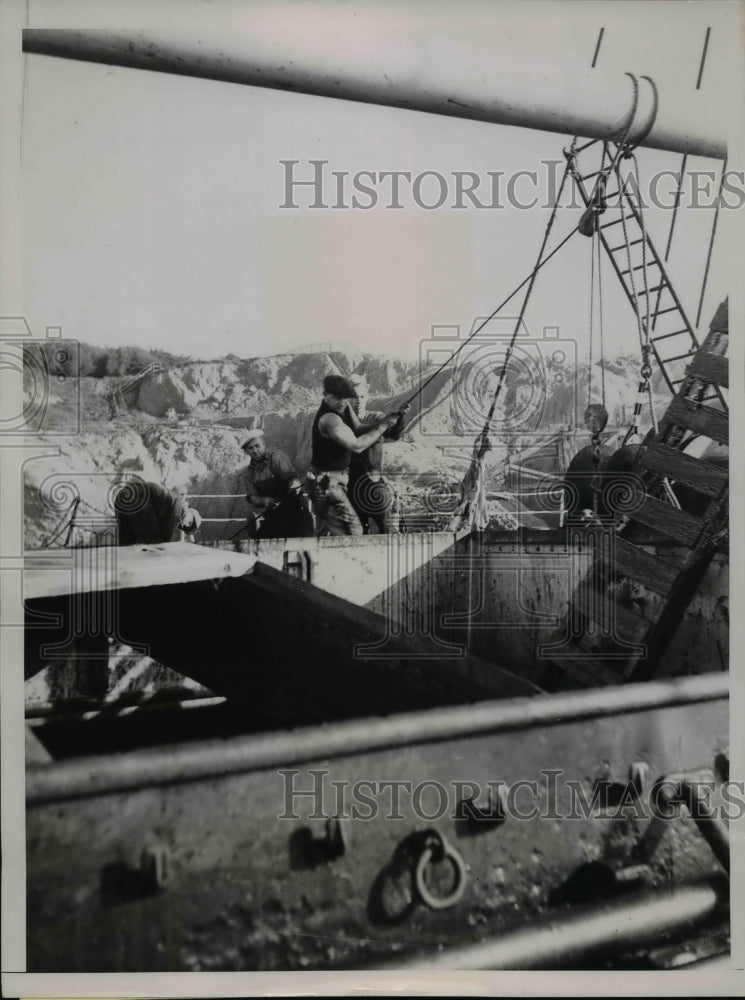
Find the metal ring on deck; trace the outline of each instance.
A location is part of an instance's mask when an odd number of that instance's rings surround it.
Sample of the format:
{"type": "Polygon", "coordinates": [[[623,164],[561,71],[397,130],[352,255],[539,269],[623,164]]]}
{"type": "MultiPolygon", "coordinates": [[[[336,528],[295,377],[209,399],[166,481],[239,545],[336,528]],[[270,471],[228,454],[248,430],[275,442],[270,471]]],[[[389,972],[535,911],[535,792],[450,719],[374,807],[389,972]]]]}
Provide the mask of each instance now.
{"type": "Polygon", "coordinates": [[[423,903],[433,909],[446,909],[458,902],[462,896],[465,889],[467,875],[465,863],[461,855],[437,831],[432,831],[429,838],[430,843],[426,844],[416,865],[414,873],[414,882],[416,890],[423,903]],[[455,884],[450,893],[444,896],[436,896],[427,888],[424,877],[425,870],[433,859],[439,860],[449,859],[455,874],[455,884]]]}

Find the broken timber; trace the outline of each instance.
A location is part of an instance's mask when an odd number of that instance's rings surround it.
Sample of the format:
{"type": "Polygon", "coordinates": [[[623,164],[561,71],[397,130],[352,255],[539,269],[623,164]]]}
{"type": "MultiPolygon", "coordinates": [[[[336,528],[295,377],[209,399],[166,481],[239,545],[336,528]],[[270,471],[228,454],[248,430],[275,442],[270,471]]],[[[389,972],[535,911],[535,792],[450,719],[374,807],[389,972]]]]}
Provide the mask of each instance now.
{"type": "Polygon", "coordinates": [[[718,309],[707,337],[691,361],[678,392],[660,422],[657,434],[650,431],[640,451],[635,472],[643,489],[620,532],[613,526],[588,530],[588,541],[595,546],[595,556],[586,574],[575,589],[560,637],[540,650],[550,663],[545,683],[557,684],[556,667],[579,685],[645,680],[659,676],[658,664],[717,551],[725,544],[728,531],[728,470],[679,451],[700,435],[722,445],[729,440],[727,412],[700,402],[728,385],[727,350],[728,337],[727,302],[718,309]],[[700,515],[679,509],[652,495],[665,477],[690,488],[700,496],[704,509],[700,515]],[[652,530],[684,544],[688,551],[674,562],[666,561],[643,550],[638,541],[652,530]],[[646,618],[637,607],[650,602],[629,596],[628,585],[638,585],[662,598],[656,611],[646,618]]]}

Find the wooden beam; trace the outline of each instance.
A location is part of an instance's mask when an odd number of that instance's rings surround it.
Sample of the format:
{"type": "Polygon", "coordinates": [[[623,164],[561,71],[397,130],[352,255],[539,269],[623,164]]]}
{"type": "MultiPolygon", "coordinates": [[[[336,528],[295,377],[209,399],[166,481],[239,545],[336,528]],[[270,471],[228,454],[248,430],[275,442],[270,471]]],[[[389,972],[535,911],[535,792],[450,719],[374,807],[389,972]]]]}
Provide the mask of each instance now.
{"type": "Polygon", "coordinates": [[[644,635],[652,622],[641,615],[630,606],[621,603],[613,593],[605,594],[594,588],[589,580],[583,582],[576,588],[572,603],[576,610],[607,629],[612,625],[608,618],[613,618],[613,623],[623,634],[617,637],[622,640],[638,642],[644,635]]]}
{"type": "Polygon", "coordinates": [[[664,418],[666,423],[678,424],[696,432],[704,435],[721,444],[729,443],[729,416],[727,412],[716,410],[712,408],[681,397],[676,397],[670,404],[664,418]]]}
{"type": "Polygon", "coordinates": [[[599,682],[611,685],[617,685],[622,678],[628,658],[608,658],[597,653],[589,652],[576,643],[567,642],[555,651],[548,647],[541,647],[540,655],[577,680],[589,686],[594,686],[599,682]]]}
{"type": "Polygon", "coordinates": [[[716,497],[726,485],[728,480],[727,470],[685,454],[658,441],[653,441],[641,449],[638,460],[642,466],[656,473],[686,485],[707,496],[716,497]]]}
{"type": "Polygon", "coordinates": [[[696,591],[700,587],[715,551],[711,548],[702,552],[678,577],[654,625],[648,632],[646,637],[647,655],[631,665],[626,677],[631,681],[647,681],[657,676],[657,669],[664,653],[676,631],[696,591]]]}
{"type": "Polygon", "coordinates": [[[671,589],[681,568],[649,554],[640,548],[622,538],[616,536],[608,547],[598,552],[598,559],[611,571],[628,577],[664,597],[671,589]]]}
{"type": "Polygon", "coordinates": [[[646,496],[641,506],[630,515],[635,521],[659,531],[667,536],[682,542],[692,547],[699,536],[704,525],[702,519],[683,510],[675,508],[670,504],[651,497],[646,496]]]}
{"type": "Polygon", "coordinates": [[[696,356],[686,370],[687,375],[693,376],[726,388],[729,388],[728,365],[728,360],[727,356],[716,355],[700,349],[696,356]]]}

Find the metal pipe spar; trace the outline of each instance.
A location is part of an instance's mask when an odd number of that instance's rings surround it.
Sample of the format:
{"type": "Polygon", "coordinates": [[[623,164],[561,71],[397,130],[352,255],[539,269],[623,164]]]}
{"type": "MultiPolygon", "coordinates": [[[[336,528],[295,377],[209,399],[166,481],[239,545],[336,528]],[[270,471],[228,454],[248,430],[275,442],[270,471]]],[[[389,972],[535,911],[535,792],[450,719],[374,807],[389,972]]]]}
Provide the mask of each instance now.
{"type": "Polygon", "coordinates": [[[683,102],[675,87],[640,77],[638,108],[633,96],[633,83],[628,74],[608,75],[568,61],[549,47],[520,52],[505,33],[474,31],[468,40],[400,20],[387,25],[370,17],[349,18],[337,6],[325,13],[313,5],[295,5],[291,19],[278,12],[255,10],[230,32],[192,32],[25,29],[23,44],[25,52],[308,94],[597,139],[618,139],[631,124],[630,140],[638,136],[642,146],[720,159],[726,157],[729,107],[720,99],[692,89],[683,102]],[[659,93],[659,105],[656,109],[655,88],[659,93]]]}
{"type": "Polygon", "coordinates": [[[725,872],[730,873],[730,847],[728,829],[722,820],[716,815],[716,811],[707,805],[705,790],[694,782],[682,780],[679,787],[679,796],[685,804],[698,828],[725,872]]]}
{"type": "Polygon", "coordinates": [[[725,918],[728,912],[729,882],[722,876],[711,876],[703,880],[678,887],[668,892],[646,892],[620,902],[606,903],[535,921],[528,927],[476,945],[414,958],[410,963],[396,968],[438,968],[452,970],[512,970],[576,968],[578,962],[616,955],[679,938],[713,921],[725,918]]]}
{"type": "Polygon", "coordinates": [[[728,696],[728,675],[719,673],[672,680],[502,701],[400,714],[388,717],[336,723],[333,727],[312,727],[285,732],[236,737],[211,743],[142,750],[105,759],[78,758],[27,769],[26,798],[27,806],[180,782],[201,780],[220,775],[243,773],[290,764],[475,735],[530,729],[601,717],[616,718],[623,714],[701,702],[726,700],[728,696]]]}

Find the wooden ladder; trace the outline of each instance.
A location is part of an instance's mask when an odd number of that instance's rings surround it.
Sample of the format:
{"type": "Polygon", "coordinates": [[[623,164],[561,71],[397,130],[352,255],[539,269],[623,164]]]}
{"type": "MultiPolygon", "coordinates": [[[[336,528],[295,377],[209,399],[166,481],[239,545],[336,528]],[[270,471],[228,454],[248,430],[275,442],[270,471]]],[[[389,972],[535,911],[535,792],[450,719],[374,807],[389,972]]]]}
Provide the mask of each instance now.
{"type": "Polygon", "coordinates": [[[629,485],[634,491],[627,522],[621,527],[618,520],[598,528],[576,527],[574,543],[585,547],[584,557],[589,563],[573,592],[563,629],[539,650],[550,665],[546,678],[547,686],[556,686],[557,668],[582,686],[644,680],[659,675],[660,659],[715,555],[726,543],[728,528],[728,470],[682,452],[699,435],[719,444],[729,443],[728,411],[702,402],[712,398],[711,389],[728,390],[728,321],[726,300],[718,309],[705,340],[686,369],[685,375],[655,434],[651,430],[641,447],[629,485]],[[701,512],[694,515],[654,496],[664,478],[693,490],[701,512]],[[654,541],[672,540],[684,549],[683,554],[664,558],[647,552],[654,541]],[[629,590],[634,583],[659,597],[655,599],[631,598],[629,590]]]}

